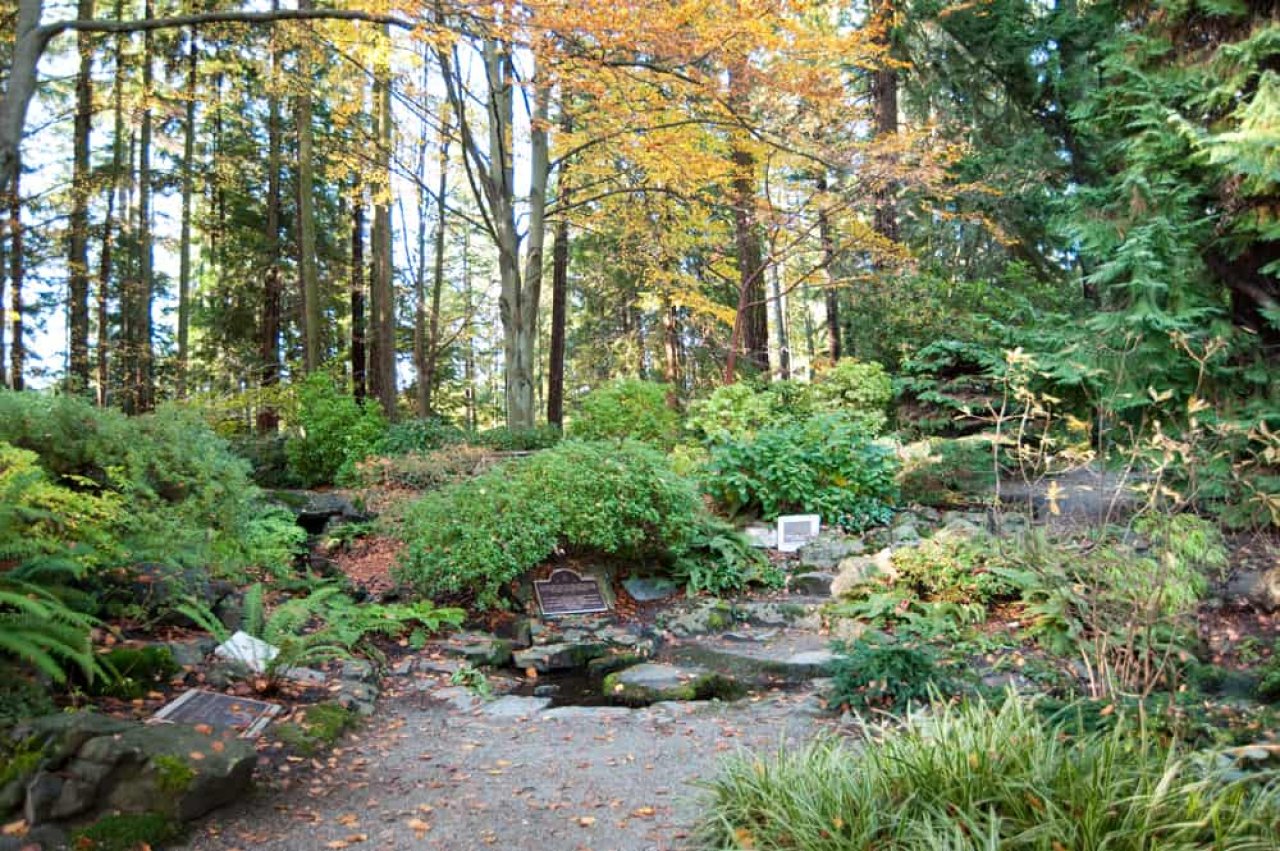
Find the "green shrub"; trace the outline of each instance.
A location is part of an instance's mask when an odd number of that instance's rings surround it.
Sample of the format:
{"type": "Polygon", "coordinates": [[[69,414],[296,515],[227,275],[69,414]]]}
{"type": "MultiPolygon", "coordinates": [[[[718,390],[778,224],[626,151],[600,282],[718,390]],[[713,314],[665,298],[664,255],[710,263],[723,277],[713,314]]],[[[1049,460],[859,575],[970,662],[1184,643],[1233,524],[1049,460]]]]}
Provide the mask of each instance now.
{"type": "Polygon", "coordinates": [[[683,546],[683,552],[675,559],[672,569],[672,578],[684,584],[688,594],[706,593],[718,597],[741,591],[753,584],[779,588],[786,578],[748,539],[731,524],[708,515],[683,546]]]}
{"type": "Polygon", "coordinates": [[[860,427],[867,434],[876,435],[883,432],[888,422],[888,413],[893,397],[892,381],[881,364],[846,358],[817,373],[809,389],[810,406],[814,412],[840,413],[860,427]]]}
{"type": "Polygon", "coordinates": [[[67,527],[73,534],[59,536],[93,552],[78,553],[78,559],[89,567],[114,566],[147,561],[232,572],[263,562],[265,556],[246,544],[245,526],[262,512],[261,492],[248,479],[249,466],[192,411],[165,404],[153,414],[128,418],[117,411],[96,408],[79,398],[0,390],[0,441],[35,453],[37,465],[47,474],[47,482],[76,497],[82,513],[91,497],[100,509],[67,527]]]}
{"type": "Polygon", "coordinates": [[[1002,563],[997,542],[985,536],[969,538],[941,534],[916,545],[897,549],[892,556],[893,566],[897,570],[899,587],[909,589],[928,602],[977,603],[985,605],[998,598],[1011,596],[1014,588],[991,569],[1002,563]]]}
{"type": "Polygon", "coordinates": [[[910,703],[927,700],[932,693],[945,694],[953,688],[949,676],[939,667],[936,655],[926,647],[900,642],[881,634],[872,633],[851,643],[836,643],[835,648],[837,655],[831,669],[832,683],[827,705],[846,708],[859,712],[876,709],[906,708],[910,703]]]}
{"type": "Polygon", "coordinates": [[[556,445],[563,437],[562,432],[556,426],[548,424],[531,428],[519,428],[513,429],[503,426],[476,433],[473,441],[476,445],[502,452],[531,451],[546,449],[556,445]]]}
{"type": "Polygon", "coordinates": [[[704,442],[712,444],[747,440],[763,429],[788,423],[804,418],[809,412],[806,399],[798,384],[791,382],[779,382],[757,386],[749,381],[717,386],[706,399],[692,403],[686,422],[687,427],[704,442]]]}
{"type": "Polygon", "coordinates": [[[356,463],[351,480],[353,484],[360,487],[383,486],[396,486],[419,490],[428,490],[461,481],[476,474],[492,454],[491,450],[464,444],[458,444],[430,452],[412,452],[408,454],[370,457],[356,463]]]}
{"type": "Polygon", "coordinates": [[[753,439],[728,440],[713,446],[705,471],[705,490],[732,514],[754,510],[767,520],[789,512],[817,513],[827,523],[856,531],[887,522],[892,516],[891,505],[896,495],[896,459],[891,451],[870,441],[857,423],[839,415],[820,415],[803,422],[763,429],[753,439]]]}
{"type": "MultiPolygon", "coordinates": [[[[898,477],[903,503],[942,507],[971,504],[985,497],[995,485],[996,477],[991,448],[988,442],[969,439],[961,440],[932,439],[923,443],[923,454],[916,453],[905,461],[898,477]]],[[[914,449],[922,445],[917,444],[907,449],[914,449]]]]}
{"type": "Polygon", "coordinates": [[[341,472],[373,453],[388,429],[378,405],[369,404],[362,406],[331,377],[323,373],[313,373],[304,380],[298,390],[298,436],[290,440],[286,448],[291,471],[307,486],[334,483],[341,472]]]}
{"type": "Polygon", "coordinates": [[[404,522],[408,549],[398,574],[429,598],[468,599],[483,607],[496,606],[503,586],[549,557],[558,547],[636,557],[683,551],[697,527],[703,508],[694,488],[671,471],[661,453],[640,443],[602,444],[567,441],[552,449],[499,466],[476,478],[428,494],[408,509],[404,522]]]}
{"type": "Polygon", "coordinates": [[[903,725],[875,729],[855,744],[831,737],[765,757],[748,754],[731,757],[705,789],[706,814],[698,832],[703,847],[820,851],[880,848],[907,851],[1002,849],[1006,851],[1068,849],[1262,849],[1280,844],[1280,791],[1269,773],[1242,776],[1172,745],[1126,718],[1107,733],[1087,735],[1045,721],[1024,701],[1010,696],[996,711],[979,701],[956,706],[938,705],[903,725]]]}
{"type": "Polygon", "coordinates": [[[611,381],[591,391],[579,403],[570,425],[569,435],[576,439],[591,441],[633,439],[667,449],[674,444],[680,425],[679,415],[668,405],[668,396],[673,390],[669,385],[628,378],[611,381]]]}
{"type": "Polygon", "coordinates": [[[430,452],[466,441],[466,432],[436,416],[431,417],[410,419],[392,424],[378,441],[375,450],[375,454],[394,456],[412,453],[423,453],[430,452]]]}

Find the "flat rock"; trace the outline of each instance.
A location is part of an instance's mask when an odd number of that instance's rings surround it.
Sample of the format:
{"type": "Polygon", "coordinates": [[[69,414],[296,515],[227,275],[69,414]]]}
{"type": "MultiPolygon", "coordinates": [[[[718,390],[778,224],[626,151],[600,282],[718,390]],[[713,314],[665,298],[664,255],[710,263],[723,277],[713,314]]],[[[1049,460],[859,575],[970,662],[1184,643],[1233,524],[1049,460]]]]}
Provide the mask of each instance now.
{"type": "Polygon", "coordinates": [[[572,643],[566,642],[533,646],[524,650],[516,651],[513,655],[514,664],[520,668],[532,668],[540,673],[584,667],[593,659],[603,655],[608,651],[608,647],[604,642],[584,641],[580,643],[572,643]]]}
{"type": "Polygon", "coordinates": [[[632,711],[629,707],[609,706],[561,706],[547,709],[539,714],[539,720],[577,721],[579,720],[596,721],[629,716],[632,711]]]}
{"type": "Polygon", "coordinates": [[[816,571],[828,571],[834,568],[842,559],[865,552],[865,545],[861,539],[847,536],[837,531],[828,530],[823,532],[816,538],[803,546],[799,551],[800,564],[804,568],[816,571]]]}
{"type": "Polygon", "coordinates": [[[430,697],[459,711],[469,711],[475,709],[481,702],[478,696],[468,688],[461,686],[451,686],[432,690],[430,697]]]}
{"type": "Polygon", "coordinates": [[[623,586],[634,600],[641,602],[651,602],[668,598],[677,594],[681,590],[679,585],[670,579],[664,578],[631,577],[623,581],[623,586]]]}
{"type": "Polygon", "coordinates": [[[607,676],[604,682],[604,692],[606,696],[629,705],[640,706],[666,701],[682,701],[706,699],[717,697],[732,697],[737,692],[736,685],[731,678],[719,673],[699,668],[689,668],[660,663],[644,663],[607,676]]]}
{"type": "Polygon", "coordinates": [[[484,705],[482,711],[484,715],[495,717],[514,718],[531,716],[546,708],[552,702],[550,697],[525,696],[507,695],[484,705]]]}
{"type": "Polygon", "coordinates": [[[467,663],[477,667],[503,667],[511,662],[515,643],[514,641],[481,634],[462,634],[436,646],[446,655],[464,659],[467,663]]]}

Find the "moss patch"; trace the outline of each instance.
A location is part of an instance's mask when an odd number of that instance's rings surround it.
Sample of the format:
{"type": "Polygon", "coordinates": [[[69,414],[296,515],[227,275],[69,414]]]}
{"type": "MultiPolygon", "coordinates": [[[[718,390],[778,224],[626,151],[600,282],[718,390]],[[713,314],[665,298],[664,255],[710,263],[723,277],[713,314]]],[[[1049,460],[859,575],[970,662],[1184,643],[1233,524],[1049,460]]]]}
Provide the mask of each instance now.
{"type": "Polygon", "coordinates": [[[165,815],[157,813],[121,814],[106,816],[91,825],[73,833],[71,847],[79,849],[91,849],[95,851],[134,851],[141,847],[159,848],[178,839],[184,834],[181,825],[165,815]]]}
{"type": "Polygon", "coordinates": [[[112,676],[93,682],[90,687],[90,693],[132,700],[141,697],[154,688],[165,683],[181,670],[167,646],[147,646],[143,647],[120,647],[100,656],[99,660],[112,676]]]}
{"type": "Polygon", "coordinates": [[[157,779],[157,787],[160,791],[173,794],[181,794],[188,790],[196,776],[196,770],[180,757],[169,755],[155,756],[150,762],[157,779]]]}
{"type": "Polygon", "coordinates": [[[638,707],[664,701],[687,701],[716,699],[732,700],[742,696],[746,690],[732,679],[713,672],[694,677],[676,684],[658,687],[622,682],[623,671],[608,674],[603,683],[603,693],[615,701],[624,705],[638,707]]]}
{"type": "Polygon", "coordinates": [[[276,738],[301,754],[311,756],[335,744],[346,731],[354,727],[358,716],[354,711],[342,707],[335,703],[319,703],[304,709],[301,721],[278,724],[275,728],[276,738]]]}

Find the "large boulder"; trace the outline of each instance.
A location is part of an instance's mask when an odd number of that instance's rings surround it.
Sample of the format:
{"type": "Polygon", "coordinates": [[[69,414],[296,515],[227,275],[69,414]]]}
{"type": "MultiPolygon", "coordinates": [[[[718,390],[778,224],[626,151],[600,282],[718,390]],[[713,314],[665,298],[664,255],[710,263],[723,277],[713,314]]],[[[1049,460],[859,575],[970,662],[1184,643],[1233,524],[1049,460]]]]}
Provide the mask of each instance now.
{"type": "Polygon", "coordinates": [[[1223,588],[1222,595],[1227,604],[1240,608],[1251,608],[1261,612],[1270,613],[1280,610],[1280,565],[1267,570],[1243,570],[1234,574],[1223,588]]]}
{"type": "Polygon", "coordinates": [[[826,530],[798,550],[801,568],[813,571],[828,571],[836,567],[842,560],[865,552],[865,544],[861,539],[850,537],[833,530],[826,530]]]}
{"type": "Polygon", "coordinates": [[[893,551],[889,548],[885,548],[871,556],[859,556],[846,559],[840,563],[838,573],[831,585],[830,592],[833,597],[843,596],[859,586],[867,583],[884,579],[893,580],[898,576],[892,560],[893,551]]]}
{"type": "Polygon", "coordinates": [[[89,712],[35,719],[14,732],[29,747],[38,747],[42,757],[24,780],[23,817],[32,826],[71,819],[79,820],[108,810],[132,813],[156,812],[186,822],[237,799],[248,789],[257,755],[254,746],[230,733],[182,725],[160,724],[147,725],[107,718],[89,712]]]}
{"type": "Polygon", "coordinates": [[[539,645],[515,652],[512,657],[516,667],[535,670],[540,673],[585,667],[591,660],[604,655],[608,652],[608,645],[602,642],[591,640],[585,640],[581,642],[563,642],[539,645]]]}

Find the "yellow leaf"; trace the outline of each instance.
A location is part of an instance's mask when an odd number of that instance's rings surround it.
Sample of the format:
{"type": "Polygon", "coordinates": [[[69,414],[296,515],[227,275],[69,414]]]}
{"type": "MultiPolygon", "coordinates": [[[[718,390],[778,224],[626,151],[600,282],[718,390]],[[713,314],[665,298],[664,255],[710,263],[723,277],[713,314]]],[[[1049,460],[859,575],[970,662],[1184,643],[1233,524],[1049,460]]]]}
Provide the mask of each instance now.
{"type": "Polygon", "coordinates": [[[755,848],[755,841],[753,836],[747,828],[737,828],[734,833],[734,838],[739,848],[748,851],[755,848]]]}

